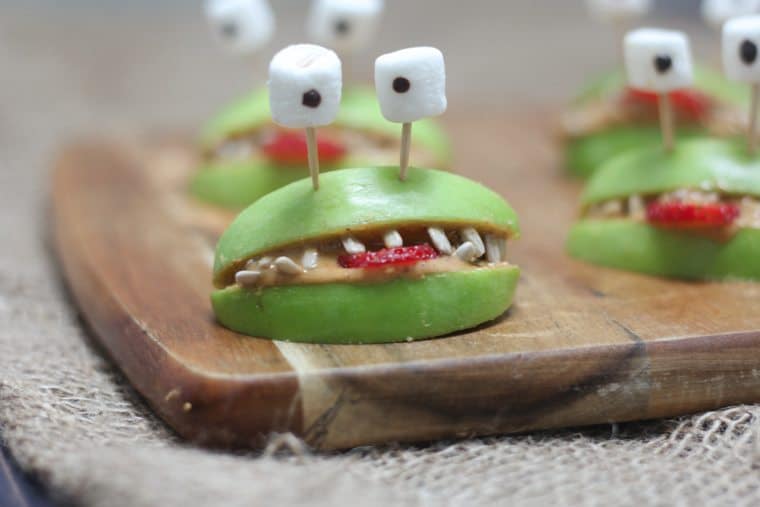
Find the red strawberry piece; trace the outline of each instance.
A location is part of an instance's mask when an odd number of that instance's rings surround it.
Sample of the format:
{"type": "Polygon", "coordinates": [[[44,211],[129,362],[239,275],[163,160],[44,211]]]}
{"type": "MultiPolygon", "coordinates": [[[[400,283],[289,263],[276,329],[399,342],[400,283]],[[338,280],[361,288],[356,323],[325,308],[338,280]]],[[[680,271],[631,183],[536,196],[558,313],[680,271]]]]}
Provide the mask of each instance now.
{"type": "MultiPolygon", "coordinates": [[[[688,120],[696,121],[706,117],[712,106],[712,99],[707,95],[694,89],[683,89],[670,92],[670,96],[671,102],[676,114],[688,120]]],[[[657,93],[632,88],[628,88],[624,94],[622,99],[624,103],[646,106],[655,110],[658,106],[659,97],[657,93]]]]}
{"type": "Polygon", "coordinates": [[[656,226],[672,228],[716,228],[730,225],[738,218],[740,211],[737,205],[729,203],[719,203],[701,204],[677,202],[652,202],[647,207],[647,221],[656,226]]]}
{"type": "Polygon", "coordinates": [[[384,249],[378,251],[355,254],[347,254],[339,256],[338,261],[339,265],[344,268],[354,269],[359,268],[378,268],[392,266],[405,266],[412,265],[418,262],[437,258],[439,255],[437,251],[427,243],[419,245],[384,249]]]}
{"type": "MultiPolygon", "coordinates": [[[[301,132],[281,131],[262,145],[261,149],[267,158],[278,164],[289,165],[304,165],[308,163],[308,151],[305,133],[301,132]]],[[[347,150],[343,144],[335,140],[320,136],[318,140],[318,149],[320,161],[326,164],[336,162],[345,156],[347,150]]]]}

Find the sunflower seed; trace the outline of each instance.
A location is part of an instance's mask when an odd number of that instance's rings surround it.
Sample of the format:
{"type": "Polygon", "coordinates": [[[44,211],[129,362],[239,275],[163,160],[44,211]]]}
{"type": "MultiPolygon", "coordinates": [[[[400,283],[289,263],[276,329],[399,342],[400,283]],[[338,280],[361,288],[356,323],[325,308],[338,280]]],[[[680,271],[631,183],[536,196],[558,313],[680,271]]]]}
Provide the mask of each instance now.
{"type": "Polygon", "coordinates": [[[435,248],[442,254],[447,255],[451,255],[453,251],[452,245],[450,243],[448,238],[443,230],[439,228],[435,227],[429,227],[427,230],[429,236],[435,248]]]}
{"type": "Polygon", "coordinates": [[[299,274],[303,272],[303,270],[298,264],[288,257],[282,256],[277,258],[274,262],[274,266],[280,273],[288,275],[294,275],[299,274]]]}
{"type": "Polygon", "coordinates": [[[390,230],[385,233],[383,238],[386,248],[398,248],[403,246],[403,238],[397,230],[390,230]]]}
{"type": "Polygon", "coordinates": [[[485,253],[485,247],[482,239],[480,235],[475,228],[468,227],[461,230],[460,234],[464,242],[470,242],[474,246],[475,250],[476,257],[482,257],[485,253]]]}

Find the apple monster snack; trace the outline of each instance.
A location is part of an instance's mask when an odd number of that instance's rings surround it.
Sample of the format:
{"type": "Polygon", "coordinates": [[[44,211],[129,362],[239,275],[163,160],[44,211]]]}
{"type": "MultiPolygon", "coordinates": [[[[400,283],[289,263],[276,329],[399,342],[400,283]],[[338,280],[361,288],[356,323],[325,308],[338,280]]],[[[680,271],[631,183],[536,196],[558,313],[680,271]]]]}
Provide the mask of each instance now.
{"type": "MultiPolygon", "coordinates": [[[[462,176],[436,170],[416,168],[357,166],[294,182],[259,199],[240,214],[221,237],[216,250],[212,304],[219,323],[233,330],[256,337],[327,344],[384,343],[432,338],[471,328],[501,316],[511,305],[520,270],[507,261],[506,241],[519,236],[518,218],[513,210],[498,194],[462,176]]],[[[273,59],[270,83],[271,105],[275,122],[295,128],[311,129],[317,141],[328,128],[325,123],[337,115],[335,91],[340,88],[339,62],[331,52],[318,46],[299,45],[286,48],[273,59]]],[[[415,48],[380,57],[376,63],[376,83],[381,107],[391,120],[406,125],[446,110],[444,59],[434,48],[415,48]]],[[[409,159],[402,148],[400,158],[409,159]]]]}
{"type": "MultiPolygon", "coordinates": [[[[565,166],[571,174],[585,178],[589,177],[609,159],[629,149],[659,144],[660,135],[657,124],[659,95],[626,83],[625,74],[622,69],[608,73],[589,84],[575,99],[561,118],[561,133],[565,149],[565,166]]],[[[673,90],[669,92],[675,122],[680,126],[679,132],[682,137],[693,137],[709,133],[724,136],[739,135],[743,127],[744,113],[749,101],[749,96],[745,89],[725,79],[719,72],[699,64],[694,70],[694,81],[690,86],[673,90]]],[[[649,0],[588,0],[587,5],[594,18],[622,30],[649,12],[653,2],[649,0]]],[[[728,10],[735,15],[742,14],[745,7],[731,0],[722,2],[721,11],[724,16],[728,10]]]]}
{"type": "MultiPolygon", "coordinates": [[[[692,139],[675,142],[671,151],[656,145],[630,151],[609,161],[592,177],[582,198],[582,218],[571,231],[567,247],[572,256],[597,264],[655,275],[688,279],[760,279],[760,161],[754,153],[754,134],[750,134],[749,148],[737,139],[692,139]]],[[[760,18],[726,23],[724,34],[724,65],[730,78],[752,82],[754,88],[760,80],[760,67],[757,62],[757,46],[760,42],[760,18]]],[[[669,58],[673,61],[680,59],[678,47],[668,47],[661,39],[655,53],[631,63],[633,74],[646,75],[653,86],[665,86],[663,82],[671,78],[657,66],[656,59],[669,58]]],[[[640,48],[642,57],[646,55],[646,48],[640,48]]]]}
{"type": "MultiPolygon", "coordinates": [[[[308,156],[306,132],[285,130],[272,119],[267,88],[259,88],[223,109],[205,128],[201,137],[202,162],[190,185],[191,193],[200,200],[221,207],[233,209],[243,208],[269,192],[307,176],[308,156]]],[[[345,167],[394,163],[400,145],[395,126],[385,120],[380,111],[373,91],[370,87],[355,85],[344,88],[340,110],[334,122],[322,130],[318,142],[318,147],[322,169],[329,170],[345,167]]],[[[376,32],[384,3],[380,0],[315,0],[312,5],[307,28],[312,38],[348,57],[365,48],[376,32]]],[[[210,5],[221,4],[216,9],[225,15],[210,16],[214,29],[232,50],[239,46],[233,41],[238,34],[242,36],[248,32],[247,27],[260,22],[258,42],[264,41],[263,34],[270,35],[273,24],[268,16],[254,16],[252,5],[265,4],[265,0],[211,0],[210,5]],[[224,27],[241,26],[240,31],[224,27]]],[[[449,167],[451,158],[449,140],[437,124],[429,119],[418,123],[413,151],[418,160],[426,166],[444,169],[449,167]]],[[[259,45],[239,43],[250,52],[258,49],[259,45]]]]}

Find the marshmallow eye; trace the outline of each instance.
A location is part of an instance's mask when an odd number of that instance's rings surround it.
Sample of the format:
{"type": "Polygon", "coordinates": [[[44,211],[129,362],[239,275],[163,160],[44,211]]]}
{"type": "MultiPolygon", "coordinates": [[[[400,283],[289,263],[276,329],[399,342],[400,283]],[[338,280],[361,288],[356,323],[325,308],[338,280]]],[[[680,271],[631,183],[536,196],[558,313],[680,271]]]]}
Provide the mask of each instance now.
{"type": "Polygon", "coordinates": [[[757,44],[752,40],[748,39],[744,39],[739,46],[738,54],[741,61],[745,66],[751,66],[756,62],[758,50],[757,44]]]}
{"type": "Polygon", "coordinates": [[[602,21],[614,22],[627,21],[641,17],[648,13],[652,5],[652,0],[586,0],[587,6],[592,16],[602,21]]]}
{"type": "Polygon", "coordinates": [[[726,22],[723,28],[723,61],[726,74],[732,80],[755,83],[760,82],[760,52],[760,16],[748,16],[734,19],[726,22]]]}
{"type": "Polygon", "coordinates": [[[377,29],[384,4],[383,0],[314,0],[308,22],[308,27],[311,37],[318,43],[342,52],[358,51],[364,48],[371,40],[377,29]]]}
{"type": "Polygon", "coordinates": [[[701,8],[702,15],[706,22],[714,27],[719,29],[728,21],[733,18],[754,14],[760,11],[760,0],[703,0],[701,8]]]}
{"type": "Polygon", "coordinates": [[[426,117],[441,115],[447,109],[445,65],[442,53],[437,49],[428,47],[406,49],[381,56],[375,62],[375,81],[377,93],[383,115],[390,121],[401,123],[413,122],[426,117]]]}
{"type": "Polygon", "coordinates": [[[269,77],[270,106],[273,119],[277,124],[290,128],[302,128],[323,126],[332,123],[337,115],[341,99],[342,85],[342,74],[341,63],[335,52],[319,46],[304,44],[288,47],[277,53],[270,64],[269,77]]]}
{"type": "Polygon", "coordinates": [[[626,66],[629,82],[632,87],[661,93],[687,87],[692,84],[693,76],[691,57],[688,40],[685,35],[679,32],[651,29],[640,29],[629,33],[626,37],[624,43],[626,66]]]}
{"type": "Polygon", "coordinates": [[[235,52],[249,52],[257,50],[268,42],[273,35],[275,22],[272,11],[266,0],[209,0],[206,5],[206,13],[216,39],[227,50],[235,52]]]}
{"type": "Polygon", "coordinates": [[[352,25],[351,20],[344,18],[339,18],[334,21],[333,25],[333,29],[334,37],[339,39],[343,39],[349,37],[352,31],[352,25]]]}
{"type": "Polygon", "coordinates": [[[392,83],[392,87],[394,91],[398,94],[404,94],[408,92],[411,88],[411,82],[405,77],[400,76],[395,78],[392,83]]]}
{"type": "Polygon", "coordinates": [[[668,54],[662,54],[654,56],[653,61],[653,66],[657,74],[661,75],[665,75],[672,70],[673,66],[672,57],[668,54]]]}

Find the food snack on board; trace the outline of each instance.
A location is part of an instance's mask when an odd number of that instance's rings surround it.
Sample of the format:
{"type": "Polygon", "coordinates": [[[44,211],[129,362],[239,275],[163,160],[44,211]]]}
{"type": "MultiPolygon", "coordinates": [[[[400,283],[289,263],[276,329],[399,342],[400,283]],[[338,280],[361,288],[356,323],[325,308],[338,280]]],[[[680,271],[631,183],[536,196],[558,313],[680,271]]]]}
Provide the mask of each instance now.
{"type": "MultiPolygon", "coordinates": [[[[724,139],[694,139],[663,147],[657,146],[631,151],[608,161],[590,181],[582,199],[582,219],[572,229],[568,243],[569,252],[576,257],[602,265],[657,275],[693,279],[760,279],[760,161],[755,152],[757,105],[750,113],[748,143],[724,139]]],[[[723,32],[723,48],[724,66],[731,79],[752,83],[753,93],[757,98],[760,79],[757,48],[760,43],[760,17],[745,17],[726,22],[723,32]]],[[[652,70],[645,57],[645,62],[628,61],[631,78],[652,70]]],[[[647,86],[651,88],[667,84],[668,73],[651,73],[647,86]]],[[[658,57],[672,57],[670,49],[656,46],[658,57]]]]}
{"type": "Polygon", "coordinates": [[[398,167],[345,169],[322,175],[320,190],[314,191],[308,180],[299,181],[267,195],[245,210],[224,233],[217,248],[213,281],[218,289],[212,296],[214,310],[221,324],[248,335],[277,339],[326,343],[371,343],[401,341],[439,336],[466,329],[497,318],[511,305],[520,270],[506,261],[506,241],[519,235],[517,216],[508,204],[494,192],[464,177],[434,170],[410,168],[405,182],[398,179],[398,167]]]}
{"type": "Polygon", "coordinates": [[[383,111],[390,120],[404,123],[398,166],[339,169],[319,177],[315,143],[335,113],[334,100],[340,86],[339,61],[333,53],[317,46],[302,45],[288,47],[277,55],[270,66],[271,105],[279,124],[308,129],[311,179],[300,180],[262,197],[240,214],[221,237],[216,250],[212,304],[219,323],[241,333],[274,339],[321,343],[378,343],[431,338],[467,329],[497,318],[510,307],[520,271],[506,260],[506,241],[519,235],[517,215],[503,198],[485,187],[459,175],[408,166],[412,123],[446,111],[444,56],[436,48],[411,48],[379,57],[376,62],[376,82],[383,111]]]}
{"type": "Polygon", "coordinates": [[[670,154],[655,146],[626,153],[606,163],[590,181],[582,199],[582,218],[570,231],[567,250],[572,256],[600,265],[655,275],[692,279],[760,279],[760,160],[749,155],[743,142],[714,139],[692,139],[678,142],[670,154]]]}

